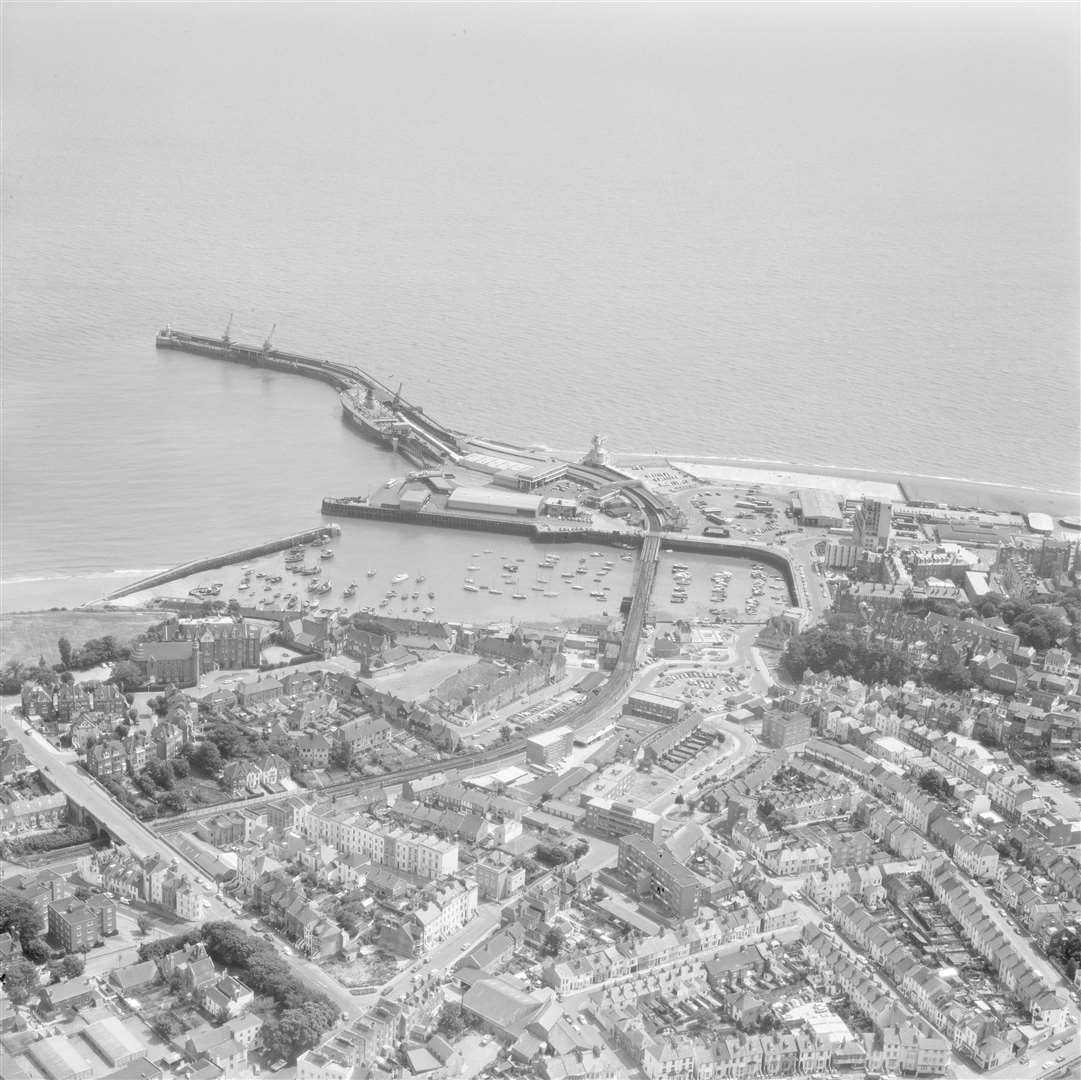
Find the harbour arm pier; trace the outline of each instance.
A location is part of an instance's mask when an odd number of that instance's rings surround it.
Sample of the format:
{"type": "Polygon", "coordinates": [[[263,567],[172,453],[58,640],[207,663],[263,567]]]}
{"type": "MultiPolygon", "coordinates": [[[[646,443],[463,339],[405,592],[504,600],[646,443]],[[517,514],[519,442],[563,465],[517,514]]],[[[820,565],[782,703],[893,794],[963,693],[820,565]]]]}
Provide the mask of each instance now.
{"type": "Polygon", "coordinates": [[[233,341],[227,331],[219,338],[192,334],[166,327],[156,335],[157,349],[170,349],[244,365],[295,374],[325,382],[338,391],[345,419],[367,437],[400,454],[417,467],[424,468],[459,459],[464,435],[443,426],[426,415],[422,407],[412,404],[373,376],[351,365],[316,359],[272,348],[269,336],[260,347],[233,341]]]}

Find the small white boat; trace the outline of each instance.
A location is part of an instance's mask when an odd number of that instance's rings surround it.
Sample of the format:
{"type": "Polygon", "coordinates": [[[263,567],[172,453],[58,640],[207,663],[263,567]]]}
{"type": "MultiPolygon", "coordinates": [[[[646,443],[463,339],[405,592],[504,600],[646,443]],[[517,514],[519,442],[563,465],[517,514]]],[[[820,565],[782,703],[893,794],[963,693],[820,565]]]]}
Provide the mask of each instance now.
{"type": "Polygon", "coordinates": [[[489,585],[488,590],[490,595],[503,595],[503,590],[497,588],[489,585]]]}
{"type": "Polygon", "coordinates": [[[546,591],[543,595],[549,598],[554,598],[559,596],[559,593],[555,591],[546,591]]]}
{"type": "Polygon", "coordinates": [[[575,584],[570,587],[576,591],[584,591],[584,586],[575,584]]]}
{"type": "Polygon", "coordinates": [[[477,565],[467,565],[467,571],[472,572],[478,572],[481,568],[477,565]]]}
{"type": "Polygon", "coordinates": [[[366,573],[366,576],[370,578],[376,576],[377,570],[369,568],[366,573]]]}
{"type": "Polygon", "coordinates": [[[516,592],[511,597],[517,600],[527,600],[527,595],[517,592],[516,592]]]}
{"type": "Polygon", "coordinates": [[[466,583],[463,585],[464,591],[476,592],[480,592],[479,587],[474,584],[466,583]]]}
{"type": "Polygon", "coordinates": [[[392,584],[398,584],[405,581],[409,578],[409,573],[401,573],[394,576],[391,580],[392,584]]]}

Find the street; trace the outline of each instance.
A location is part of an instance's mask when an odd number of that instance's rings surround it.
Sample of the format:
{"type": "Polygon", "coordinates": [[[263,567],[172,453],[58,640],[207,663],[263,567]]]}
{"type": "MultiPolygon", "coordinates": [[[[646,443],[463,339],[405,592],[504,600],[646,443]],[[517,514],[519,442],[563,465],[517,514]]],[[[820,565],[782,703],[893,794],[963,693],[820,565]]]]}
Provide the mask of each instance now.
{"type": "MultiPolygon", "coordinates": [[[[3,732],[19,742],[29,760],[40,769],[48,779],[74,803],[85,808],[108,827],[131,852],[143,859],[157,853],[167,861],[175,860],[181,870],[193,881],[205,880],[202,870],[145,824],[132,817],[90,777],[74,764],[74,752],[58,751],[37,733],[27,734],[10,707],[2,716],[3,732]]],[[[299,956],[286,954],[290,964],[304,980],[325,993],[349,1016],[361,1015],[362,1010],[345,988],[315,964],[299,956]]],[[[212,888],[206,888],[205,895],[208,904],[204,921],[222,920],[236,923],[250,933],[252,920],[239,917],[216,895],[212,888]]],[[[284,942],[275,946],[284,949],[284,942]]]]}

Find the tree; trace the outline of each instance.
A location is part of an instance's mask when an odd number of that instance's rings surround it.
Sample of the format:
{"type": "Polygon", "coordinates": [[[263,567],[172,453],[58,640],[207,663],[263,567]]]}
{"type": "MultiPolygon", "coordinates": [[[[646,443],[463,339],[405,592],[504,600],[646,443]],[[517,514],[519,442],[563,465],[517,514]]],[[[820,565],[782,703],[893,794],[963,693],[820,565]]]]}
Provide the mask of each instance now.
{"type": "Polygon", "coordinates": [[[121,723],[116,725],[114,731],[115,737],[121,740],[126,738],[130,731],[130,729],[128,725],[121,723]]]}
{"type": "Polygon", "coordinates": [[[682,793],[677,793],[674,800],[675,805],[683,805],[685,801],[684,797],[682,793]]]}
{"type": "Polygon", "coordinates": [[[188,799],[181,793],[176,791],[169,791],[161,795],[157,800],[159,808],[164,812],[172,814],[177,814],[185,812],[189,807],[188,799]]]}
{"type": "Polygon", "coordinates": [[[152,921],[144,914],[137,915],[137,924],[140,934],[145,937],[153,925],[152,921]]]}
{"type": "Polygon", "coordinates": [[[437,1024],[437,1030],[451,1042],[457,1039],[465,1032],[466,1024],[459,1004],[449,1003],[442,1008],[437,1024]]]}
{"type": "Polygon", "coordinates": [[[26,959],[18,959],[9,965],[5,974],[4,987],[9,997],[13,1003],[18,1005],[26,1003],[39,987],[39,978],[37,968],[26,959]]]}
{"type": "Polygon", "coordinates": [[[42,919],[36,907],[29,901],[19,896],[11,890],[0,888],[0,933],[7,931],[18,937],[24,948],[28,942],[36,938],[42,925],[42,919]]]}
{"type": "Polygon", "coordinates": [[[61,664],[64,670],[72,668],[73,654],[73,649],[69,640],[62,635],[58,640],[57,645],[61,664]]]}
{"type": "Polygon", "coordinates": [[[500,732],[500,739],[502,743],[507,743],[510,741],[513,731],[509,725],[505,724],[500,727],[499,734],[500,732]]]}
{"type": "Polygon", "coordinates": [[[183,757],[175,757],[168,762],[169,766],[175,779],[185,779],[189,777],[190,773],[190,765],[187,759],[183,757]]]}
{"type": "Polygon", "coordinates": [[[110,677],[107,681],[117,686],[123,694],[138,690],[145,682],[143,674],[138,665],[130,660],[121,660],[115,664],[110,677]]]}
{"type": "Polygon", "coordinates": [[[183,1032],[184,1028],[180,1021],[170,1012],[162,1012],[153,1021],[152,1028],[162,1039],[168,1042],[183,1032]]]}
{"type": "Polygon", "coordinates": [[[85,968],[85,958],[82,954],[72,953],[48,964],[48,969],[57,980],[75,978],[82,974],[85,968]]]}
{"type": "Polygon", "coordinates": [[[942,775],[936,771],[932,770],[923,774],[918,781],[918,786],[925,792],[936,797],[942,795],[944,784],[942,775]]]}
{"type": "MultiPolygon", "coordinates": [[[[252,939],[239,927],[232,923],[223,921],[211,921],[202,926],[202,939],[210,956],[219,963],[231,966],[246,966],[261,943],[252,939]]],[[[276,957],[270,947],[266,946],[269,951],[276,957]]]]}
{"type": "Polygon", "coordinates": [[[49,949],[39,937],[35,937],[29,941],[24,943],[22,947],[24,956],[30,961],[36,965],[40,965],[46,962],[50,959],[51,953],[49,949]]]}
{"type": "Polygon", "coordinates": [[[331,1006],[322,1002],[308,1001],[298,1007],[285,1009],[275,1024],[264,1027],[262,1034],[263,1044],[270,1053],[292,1062],[300,1054],[316,1045],[324,1033],[332,1027],[337,1019],[337,1011],[331,1006]]]}
{"type": "Polygon", "coordinates": [[[558,957],[566,945],[566,933],[561,927],[552,927],[546,934],[542,948],[544,953],[553,957],[558,957]]]}
{"type": "Polygon", "coordinates": [[[192,763],[204,773],[210,776],[216,776],[220,773],[222,766],[222,758],[219,748],[214,742],[205,741],[194,752],[191,759],[192,763]]]}

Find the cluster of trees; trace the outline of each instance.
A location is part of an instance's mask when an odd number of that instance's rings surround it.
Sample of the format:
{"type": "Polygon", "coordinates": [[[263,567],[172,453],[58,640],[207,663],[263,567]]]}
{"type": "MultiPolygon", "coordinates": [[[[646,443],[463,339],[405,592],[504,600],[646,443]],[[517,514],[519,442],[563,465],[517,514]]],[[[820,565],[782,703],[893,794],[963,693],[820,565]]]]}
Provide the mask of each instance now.
{"type": "Polygon", "coordinates": [[[151,798],[158,798],[159,792],[173,792],[177,781],[189,778],[191,767],[186,758],[180,757],[166,761],[153,760],[148,763],[136,781],[145,794],[151,798]]]}
{"type": "Polygon", "coordinates": [[[577,860],[589,852],[589,843],[583,839],[579,839],[573,845],[540,843],[532,850],[532,856],[537,862],[550,867],[559,866],[577,860]]]}
{"type": "Polygon", "coordinates": [[[1081,966],[1081,935],[1073,928],[1068,928],[1058,931],[1051,939],[1047,948],[1048,956],[1064,965],[1066,977],[1073,982],[1079,966],[1081,966]]]}
{"type": "Polygon", "coordinates": [[[884,681],[896,684],[903,683],[913,676],[913,665],[908,658],[877,645],[871,645],[850,636],[846,631],[828,626],[817,626],[791,637],[781,657],[781,664],[791,677],[799,681],[807,670],[814,672],[828,671],[835,675],[851,677],[870,683],[884,681]]]}
{"type": "Polygon", "coordinates": [[[85,959],[83,955],[77,954],[69,954],[57,960],[53,960],[48,963],[47,969],[54,979],[58,981],[77,977],[82,974],[85,968],[85,959]]]}
{"type": "Polygon", "coordinates": [[[358,929],[369,919],[368,910],[363,906],[364,893],[354,892],[341,898],[335,906],[333,912],[334,917],[339,926],[351,935],[357,934],[358,929]]]}
{"type": "Polygon", "coordinates": [[[203,742],[192,759],[193,763],[209,775],[216,775],[225,762],[238,759],[254,759],[270,753],[277,753],[295,765],[299,759],[294,747],[278,748],[271,746],[267,741],[236,722],[223,717],[217,717],[206,725],[203,742]]]}
{"type": "Polygon", "coordinates": [[[900,685],[909,680],[928,684],[943,692],[955,692],[971,687],[972,678],[965,664],[942,661],[929,668],[918,668],[908,657],[877,644],[869,644],[850,634],[847,630],[828,626],[816,626],[790,638],[779,661],[787,673],[797,682],[809,670],[815,673],[827,671],[836,676],[851,677],[866,683],[886,683],[900,685]]]}
{"type": "Polygon", "coordinates": [[[907,609],[916,613],[934,612],[962,619],[981,618],[999,618],[1017,634],[1022,644],[1042,651],[1057,645],[1068,648],[1074,655],[1081,653],[1081,589],[1074,588],[1052,594],[1045,603],[1037,604],[1013,599],[1000,594],[990,594],[981,599],[978,607],[937,599],[916,601],[906,605],[907,609]],[[1053,608],[1062,608],[1066,613],[1064,617],[1053,608]]]}
{"type": "Polygon", "coordinates": [[[460,1005],[456,1003],[447,1003],[442,1009],[437,1022],[437,1029],[439,1033],[452,1042],[461,1037],[468,1026],[460,1005]]]}
{"type": "Polygon", "coordinates": [[[179,934],[142,943],[138,949],[139,960],[144,961],[158,958],[201,940],[202,933],[200,928],[195,928],[179,934]]]}
{"type": "Polygon", "coordinates": [[[553,957],[558,957],[562,952],[566,946],[567,936],[566,932],[562,927],[555,926],[548,930],[542,946],[542,952],[546,955],[553,957]]]}
{"type": "Polygon", "coordinates": [[[88,842],[93,839],[95,832],[91,827],[77,824],[67,824],[47,833],[34,834],[23,837],[17,837],[0,841],[0,852],[6,858],[13,858],[30,853],[54,850],[88,842]]]}
{"type": "Polygon", "coordinates": [[[282,1010],[275,1024],[266,1026],[262,1033],[263,1043],[270,1052],[291,1061],[299,1054],[314,1046],[338,1019],[338,1010],[324,995],[311,991],[301,983],[270,944],[248,935],[231,922],[209,922],[202,927],[201,936],[209,954],[216,962],[230,967],[255,993],[271,997],[282,1010]]]}
{"type": "Polygon", "coordinates": [[[37,909],[31,902],[9,889],[0,888],[0,933],[9,932],[18,939],[21,946],[25,949],[29,943],[36,940],[42,927],[42,919],[37,909]]]}
{"type": "Polygon", "coordinates": [[[25,1004],[39,988],[40,984],[39,976],[37,967],[27,959],[18,959],[9,964],[4,974],[4,988],[11,1001],[17,1005],[25,1004]]]}
{"type": "Polygon", "coordinates": [[[997,616],[1019,636],[1021,643],[1042,651],[1061,642],[1075,655],[1081,650],[1081,589],[1074,588],[1052,594],[1047,604],[1035,604],[1014,600],[998,594],[991,594],[981,600],[978,611],[980,616],[986,618],[997,616]],[[1065,609],[1065,618],[1054,610],[1053,606],[1065,609]]]}
{"type": "Polygon", "coordinates": [[[130,648],[123,646],[111,634],[101,638],[91,639],[85,642],[81,649],[75,649],[67,638],[61,635],[56,645],[60,656],[60,671],[82,670],[115,661],[124,660],[130,658],[130,648]]]}

